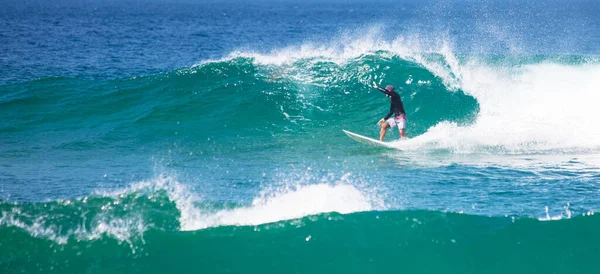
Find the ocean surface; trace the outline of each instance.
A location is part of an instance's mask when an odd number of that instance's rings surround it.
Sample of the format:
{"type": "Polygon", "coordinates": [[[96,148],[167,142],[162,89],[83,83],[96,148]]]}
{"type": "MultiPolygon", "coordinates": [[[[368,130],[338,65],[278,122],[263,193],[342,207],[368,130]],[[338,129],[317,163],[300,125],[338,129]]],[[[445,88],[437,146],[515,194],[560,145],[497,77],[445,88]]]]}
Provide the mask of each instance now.
{"type": "Polygon", "coordinates": [[[600,100],[600,2],[587,0],[491,1],[380,1],[342,0],[186,1],[1,0],[0,15],[0,273],[584,273],[600,273],[600,171],[600,133],[598,107],[600,100]],[[395,85],[406,107],[408,140],[400,140],[396,130],[389,131],[385,141],[393,141],[393,149],[368,146],[349,139],[341,129],[376,138],[379,131],[375,123],[389,111],[389,100],[370,85],[395,85]]]}

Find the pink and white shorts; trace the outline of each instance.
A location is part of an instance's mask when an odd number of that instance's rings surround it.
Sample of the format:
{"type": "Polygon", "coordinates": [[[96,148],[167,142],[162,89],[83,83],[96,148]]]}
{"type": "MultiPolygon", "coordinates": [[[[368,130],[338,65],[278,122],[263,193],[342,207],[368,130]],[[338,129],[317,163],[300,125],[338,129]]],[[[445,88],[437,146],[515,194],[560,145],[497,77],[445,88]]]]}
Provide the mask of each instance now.
{"type": "Polygon", "coordinates": [[[406,119],[405,115],[399,115],[399,116],[388,119],[387,121],[391,128],[393,128],[397,126],[400,129],[404,129],[405,127],[406,119]]]}

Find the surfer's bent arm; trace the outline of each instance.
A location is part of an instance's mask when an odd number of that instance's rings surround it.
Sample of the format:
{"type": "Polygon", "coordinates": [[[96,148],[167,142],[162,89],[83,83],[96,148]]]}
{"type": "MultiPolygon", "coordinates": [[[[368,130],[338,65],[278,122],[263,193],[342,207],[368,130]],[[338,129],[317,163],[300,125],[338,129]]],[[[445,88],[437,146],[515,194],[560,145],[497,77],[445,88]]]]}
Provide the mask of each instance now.
{"type": "Polygon", "coordinates": [[[385,120],[389,119],[392,115],[393,113],[394,115],[394,111],[391,109],[389,113],[382,119],[385,120]]]}

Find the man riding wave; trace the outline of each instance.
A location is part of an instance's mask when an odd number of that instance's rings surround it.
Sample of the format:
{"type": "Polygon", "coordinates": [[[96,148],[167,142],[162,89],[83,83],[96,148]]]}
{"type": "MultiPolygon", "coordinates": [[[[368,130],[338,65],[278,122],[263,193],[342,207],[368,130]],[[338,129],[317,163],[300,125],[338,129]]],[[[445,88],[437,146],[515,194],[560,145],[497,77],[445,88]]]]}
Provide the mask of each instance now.
{"type": "Polygon", "coordinates": [[[377,123],[381,127],[380,134],[380,141],[383,141],[385,135],[388,128],[398,127],[400,135],[402,139],[406,139],[406,134],[405,136],[404,130],[406,122],[406,115],[402,101],[398,93],[396,93],[392,85],[387,85],[385,89],[378,87],[376,83],[373,83],[373,87],[384,93],[387,97],[391,99],[391,104],[389,113],[377,123]],[[393,115],[392,119],[390,117],[393,115]]]}

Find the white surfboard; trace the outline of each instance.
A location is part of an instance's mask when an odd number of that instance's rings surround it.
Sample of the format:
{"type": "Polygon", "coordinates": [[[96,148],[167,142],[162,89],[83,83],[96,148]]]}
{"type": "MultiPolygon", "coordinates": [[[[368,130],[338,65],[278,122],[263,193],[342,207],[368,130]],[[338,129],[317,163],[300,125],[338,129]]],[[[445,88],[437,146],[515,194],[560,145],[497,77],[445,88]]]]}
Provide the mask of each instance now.
{"type": "Polygon", "coordinates": [[[377,146],[381,147],[394,148],[390,143],[384,142],[379,141],[379,140],[360,135],[355,133],[344,130],[342,131],[348,136],[354,140],[365,144],[377,146]]]}

